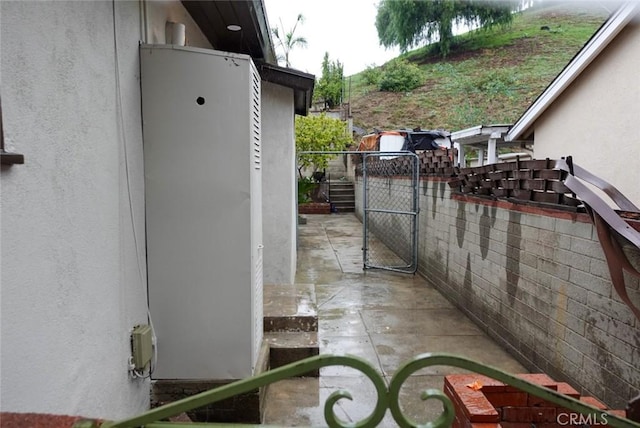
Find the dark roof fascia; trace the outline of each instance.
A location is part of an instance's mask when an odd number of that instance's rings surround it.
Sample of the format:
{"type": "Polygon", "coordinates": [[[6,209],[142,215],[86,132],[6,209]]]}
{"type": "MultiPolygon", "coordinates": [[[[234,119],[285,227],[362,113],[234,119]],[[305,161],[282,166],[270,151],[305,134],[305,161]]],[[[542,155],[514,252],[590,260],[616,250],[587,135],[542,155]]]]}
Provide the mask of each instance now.
{"type": "Polygon", "coordinates": [[[315,76],[298,70],[282,67],[276,65],[265,63],[258,63],[257,67],[262,79],[262,80],[282,86],[294,89],[294,106],[295,114],[304,116],[308,115],[309,109],[311,107],[313,91],[315,83],[315,76]]]}
{"type": "Polygon", "coordinates": [[[258,38],[261,40],[264,61],[268,63],[277,63],[277,59],[272,39],[271,38],[271,29],[269,26],[267,15],[263,0],[252,0],[253,6],[252,12],[255,12],[255,16],[257,23],[258,38]]]}
{"type": "Polygon", "coordinates": [[[201,30],[214,49],[250,55],[254,61],[261,61],[269,63],[277,63],[269,25],[266,14],[263,0],[182,0],[182,4],[201,30]],[[241,32],[233,32],[226,29],[229,24],[241,25],[241,32]]]}

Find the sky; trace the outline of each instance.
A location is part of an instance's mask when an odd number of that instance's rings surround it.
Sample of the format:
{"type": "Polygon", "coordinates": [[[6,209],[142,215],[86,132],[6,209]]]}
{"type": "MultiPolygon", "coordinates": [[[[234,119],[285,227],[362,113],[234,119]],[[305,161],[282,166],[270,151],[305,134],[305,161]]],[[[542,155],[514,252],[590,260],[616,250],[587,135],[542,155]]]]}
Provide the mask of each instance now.
{"type": "Polygon", "coordinates": [[[377,0],[264,0],[270,27],[280,26],[280,18],[286,32],[290,31],[294,24],[298,14],[302,14],[306,20],[296,28],[294,35],[306,38],[308,47],[296,46],[289,54],[291,68],[316,75],[320,79],[324,54],[328,51],[330,61],[340,61],[345,76],[356,74],[374,64],[378,66],[399,55],[398,47],[389,50],[379,45],[375,21],[377,10],[377,0]]]}

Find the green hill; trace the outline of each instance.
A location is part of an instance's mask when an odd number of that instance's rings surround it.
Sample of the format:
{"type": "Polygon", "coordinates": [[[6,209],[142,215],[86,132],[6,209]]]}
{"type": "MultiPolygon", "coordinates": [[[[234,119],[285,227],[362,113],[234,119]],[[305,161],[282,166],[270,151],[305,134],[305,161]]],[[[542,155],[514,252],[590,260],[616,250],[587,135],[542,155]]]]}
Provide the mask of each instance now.
{"type": "Polygon", "coordinates": [[[400,56],[418,65],[425,72],[426,78],[422,86],[408,93],[380,92],[375,85],[367,85],[362,73],[352,76],[346,86],[351,88],[344,100],[350,102],[354,124],[370,132],[373,128],[384,129],[410,128],[458,130],[482,124],[512,124],[561,71],[608,17],[610,12],[595,3],[578,4],[574,3],[546,3],[517,14],[509,27],[474,31],[459,37],[447,58],[436,57],[427,47],[400,56]]]}

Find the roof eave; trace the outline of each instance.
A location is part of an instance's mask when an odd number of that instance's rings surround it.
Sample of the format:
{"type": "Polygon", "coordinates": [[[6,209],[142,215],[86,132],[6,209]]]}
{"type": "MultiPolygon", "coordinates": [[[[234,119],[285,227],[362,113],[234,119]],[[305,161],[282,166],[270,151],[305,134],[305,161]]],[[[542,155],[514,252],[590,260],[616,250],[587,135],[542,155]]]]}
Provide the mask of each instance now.
{"type": "Polygon", "coordinates": [[[271,36],[271,29],[269,26],[268,19],[263,0],[253,0],[254,7],[257,15],[259,31],[261,35],[263,50],[263,58],[266,63],[277,64],[277,57],[275,53],[274,45],[271,36]]]}
{"type": "Polygon", "coordinates": [[[490,139],[502,140],[509,130],[512,125],[504,124],[494,124],[492,125],[479,125],[451,133],[450,137],[453,142],[457,142],[464,145],[467,144],[475,144],[488,141],[490,139]]]}
{"type": "Polygon", "coordinates": [[[250,55],[254,60],[277,64],[271,33],[264,5],[263,0],[182,0],[183,5],[214,49],[219,50],[250,55]],[[241,29],[239,32],[227,30],[229,24],[240,25],[241,29]]]}
{"type": "Polygon", "coordinates": [[[574,58],[552,82],[516,122],[505,137],[505,141],[517,141],[527,138],[531,133],[530,129],[534,123],[542,114],[560,95],[619,33],[634,16],[640,6],[636,3],[628,2],[621,6],[601,27],[574,58]]]}
{"type": "Polygon", "coordinates": [[[315,81],[315,76],[295,69],[282,67],[276,65],[265,63],[258,64],[258,70],[261,76],[262,80],[293,89],[294,93],[294,113],[300,115],[307,116],[312,103],[312,98],[315,81]]]}

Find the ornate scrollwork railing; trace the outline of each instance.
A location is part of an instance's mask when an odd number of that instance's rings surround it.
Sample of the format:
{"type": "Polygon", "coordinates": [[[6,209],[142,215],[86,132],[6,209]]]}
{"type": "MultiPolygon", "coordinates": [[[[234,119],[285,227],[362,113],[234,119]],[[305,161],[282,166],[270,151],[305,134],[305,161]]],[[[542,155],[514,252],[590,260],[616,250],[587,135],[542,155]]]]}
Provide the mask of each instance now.
{"type": "Polygon", "coordinates": [[[360,421],[346,422],[337,417],[334,411],[334,405],[341,399],[354,399],[348,391],[340,390],[333,392],[327,399],[324,406],[325,421],[329,427],[375,427],[382,421],[388,408],[399,427],[416,427],[445,428],[451,426],[455,416],[453,402],[442,392],[435,389],[429,389],[422,392],[421,396],[423,400],[435,399],[443,403],[443,411],[434,421],[421,424],[404,415],[399,401],[400,389],[409,376],[419,370],[427,367],[440,365],[457,367],[490,377],[574,412],[586,415],[605,415],[609,426],[616,428],[640,428],[640,423],[635,422],[607,412],[570,397],[520,378],[496,368],[459,356],[441,353],[429,353],[419,355],[402,365],[392,378],[388,388],[381,374],[365,360],[355,356],[345,355],[320,355],[301,360],[263,373],[257,376],[245,379],[155,408],[135,417],[115,422],[108,421],[102,424],[101,428],[166,427],[193,427],[193,424],[186,424],[159,422],[188,411],[268,385],[284,379],[292,378],[323,367],[334,366],[346,366],[358,370],[372,382],[377,392],[376,405],[370,414],[360,421]]]}

